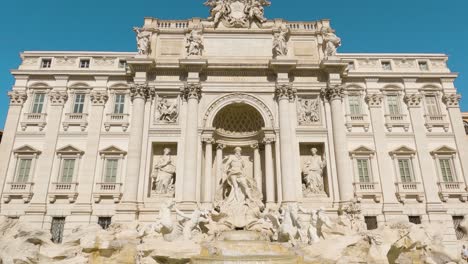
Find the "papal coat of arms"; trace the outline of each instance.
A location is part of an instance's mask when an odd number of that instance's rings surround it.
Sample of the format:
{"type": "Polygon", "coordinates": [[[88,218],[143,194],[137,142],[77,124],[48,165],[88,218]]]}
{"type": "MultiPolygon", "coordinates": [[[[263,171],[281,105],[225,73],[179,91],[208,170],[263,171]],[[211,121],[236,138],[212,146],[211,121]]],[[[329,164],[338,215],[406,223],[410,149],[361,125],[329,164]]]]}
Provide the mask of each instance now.
{"type": "Polygon", "coordinates": [[[252,23],[256,23],[260,27],[267,20],[264,15],[264,6],[271,6],[271,2],[266,0],[208,0],[204,5],[211,7],[209,20],[214,22],[214,26],[217,27],[221,22],[227,27],[246,28],[250,27],[252,23]]]}

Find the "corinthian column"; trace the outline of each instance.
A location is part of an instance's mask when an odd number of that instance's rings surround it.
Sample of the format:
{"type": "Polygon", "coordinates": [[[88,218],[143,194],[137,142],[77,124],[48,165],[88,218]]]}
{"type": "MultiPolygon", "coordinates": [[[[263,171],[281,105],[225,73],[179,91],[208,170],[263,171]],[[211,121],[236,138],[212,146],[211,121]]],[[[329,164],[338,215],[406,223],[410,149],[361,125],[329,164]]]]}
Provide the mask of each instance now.
{"type": "Polygon", "coordinates": [[[344,124],[345,124],[342,101],[344,93],[344,90],[342,86],[337,84],[329,84],[327,88],[322,91],[323,96],[330,102],[332,115],[332,125],[335,155],[339,188],[340,196],[341,201],[350,201],[353,197],[353,177],[350,176],[347,165],[348,159],[347,143],[344,124]]]}
{"type": "Polygon", "coordinates": [[[186,83],[181,92],[183,97],[187,103],[187,113],[185,137],[184,167],[183,184],[183,189],[182,202],[189,204],[196,203],[196,190],[197,168],[198,144],[198,105],[201,95],[202,88],[200,83],[186,83]]]}
{"type": "Polygon", "coordinates": [[[296,184],[294,174],[293,164],[291,161],[292,154],[291,125],[289,113],[289,102],[293,102],[296,97],[296,91],[290,83],[277,84],[275,93],[279,108],[280,141],[280,156],[281,168],[282,190],[283,203],[291,203],[296,202],[296,184]]]}
{"type": "Polygon", "coordinates": [[[130,88],[131,98],[133,103],[132,114],[132,120],[129,138],[129,143],[127,159],[127,168],[125,180],[125,189],[123,197],[123,204],[130,206],[126,211],[135,212],[137,209],[137,203],[138,187],[140,171],[141,156],[143,139],[143,134],[145,110],[145,104],[147,99],[154,93],[147,83],[136,83],[130,88]]]}

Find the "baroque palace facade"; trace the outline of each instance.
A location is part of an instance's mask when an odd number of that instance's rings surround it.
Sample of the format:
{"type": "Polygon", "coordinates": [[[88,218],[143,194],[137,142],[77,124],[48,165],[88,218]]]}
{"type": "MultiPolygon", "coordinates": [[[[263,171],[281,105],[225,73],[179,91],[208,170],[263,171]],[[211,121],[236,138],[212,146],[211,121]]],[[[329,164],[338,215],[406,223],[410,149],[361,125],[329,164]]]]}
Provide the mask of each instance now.
{"type": "Polygon", "coordinates": [[[263,8],[268,2],[261,1],[247,10],[242,10],[243,1],[236,0],[227,9],[224,1],[210,1],[211,17],[207,19],[169,20],[146,18],[141,28],[135,28],[139,52],[23,52],[20,68],[12,71],[16,81],[9,95],[11,99],[0,154],[0,214],[25,220],[38,227],[48,228],[60,224],[66,232],[81,224],[137,221],[150,222],[154,220],[162,203],[174,198],[180,210],[191,211],[198,205],[209,206],[227,199],[223,183],[242,190],[246,201],[259,201],[267,206],[295,203],[309,209],[322,207],[332,216],[337,214],[341,204],[353,201],[359,203],[369,228],[388,221],[398,220],[416,222],[447,221],[446,242],[455,241],[456,225],[467,214],[468,145],[454,81],[458,76],[447,68],[447,56],[442,54],[350,54],[336,53],[341,42],[327,20],[304,22],[264,19],[263,8]]]}

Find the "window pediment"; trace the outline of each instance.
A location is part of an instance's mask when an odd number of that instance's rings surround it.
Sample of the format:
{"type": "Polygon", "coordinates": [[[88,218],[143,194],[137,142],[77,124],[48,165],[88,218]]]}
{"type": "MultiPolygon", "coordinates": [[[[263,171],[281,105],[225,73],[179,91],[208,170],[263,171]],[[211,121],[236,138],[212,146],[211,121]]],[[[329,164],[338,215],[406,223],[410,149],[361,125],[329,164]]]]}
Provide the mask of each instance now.
{"type": "Polygon", "coordinates": [[[431,152],[431,155],[452,155],[456,154],[456,150],[447,146],[443,146],[431,152]]]}
{"type": "Polygon", "coordinates": [[[415,150],[410,148],[406,146],[402,146],[390,152],[391,157],[392,156],[397,155],[415,155],[416,153],[416,151],[415,150]]]}
{"type": "Polygon", "coordinates": [[[71,145],[67,145],[57,150],[57,154],[64,155],[78,155],[82,156],[84,153],[85,152],[78,149],[71,145]]]}
{"type": "Polygon", "coordinates": [[[361,146],[352,151],[350,151],[350,155],[353,156],[369,156],[374,155],[375,151],[369,148],[364,146],[361,146]]]}
{"type": "Polygon", "coordinates": [[[21,147],[16,149],[13,151],[15,154],[22,155],[31,155],[33,154],[38,155],[42,154],[40,153],[42,152],[29,145],[25,145],[21,147]]]}
{"type": "Polygon", "coordinates": [[[109,147],[104,149],[100,151],[100,154],[105,156],[110,155],[126,155],[127,153],[127,152],[122,150],[119,148],[115,146],[111,146],[109,147]]]}

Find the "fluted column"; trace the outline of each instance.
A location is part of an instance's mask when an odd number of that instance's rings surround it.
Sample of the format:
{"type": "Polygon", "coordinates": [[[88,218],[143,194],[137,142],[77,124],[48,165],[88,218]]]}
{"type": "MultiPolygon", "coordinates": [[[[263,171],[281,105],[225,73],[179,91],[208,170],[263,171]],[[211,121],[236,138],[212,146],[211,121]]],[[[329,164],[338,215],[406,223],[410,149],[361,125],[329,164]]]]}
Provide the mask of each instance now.
{"type": "Polygon", "coordinates": [[[340,196],[340,200],[343,202],[350,201],[353,197],[353,178],[350,174],[348,168],[348,153],[346,135],[344,124],[345,124],[342,99],[343,101],[344,90],[342,86],[338,84],[329,84],[327,88],[322,91],[324,97],[329,101],[331,106],[333,138],[338,180],[340,196]]]}
{"type": "Polygon", "coordinates": [[[283,203],[291,203],[296,202],[296,186],[293,164],[290,160],[292,156],[291,123],[289,117],[289,102],[296,100],[296,92],[291,83],[282,83],[277,85],[275,93],[279,108],[280,143],[280,156],[281,168],[282,190],[283,203]]]}
{"type": "Polygon", "coordinates": [[[218,143],[217,145],[216,154],[216,184],[217,186],[220,182],[223,176],[223,164],[222,166],[223,160],[223,151],[226,146],[223,144],[218,143]]]}
{"type": "Polygon", "coordinates": [[[214,141],[215,140],[211,137],[206,137],[208,138],[202,138],[205,143],[205,171],[203,179],[203,183],[202,202],[206,204],[211,203],[212,201],[212,187],[213,183],[212,178],[212,169],[213,165],[212,158],[212,153],[213,149],[212,148],[214,141]]]}
{"type": "Polygon", "coordinates": [[[262,193],[263,187],[262,188],[263,183],[262,178],[261,163],[260,150],[259,145],[257,142],[256,144],[252,144],[251,147],[253,149],[254,153],[253,163],[254,171],[254,178],[256,182],[257,186],[257,187],[262,193]]]}
{"type": "Polygon", "coordinates": [[[198,137],[198,105],[201,95],[202,88],[200,83],[186,83],[181,92],[183,97],[187,103],[187,113],[185,137],[184,167],[183,184],[183,189],[182,202],[191,204],[196,202],[196,183],[197,175],[198,137]]]}
{"type": "Polygon", "coordinates": [[[149,87],[147,83],[136,83],[130,88],[131,95],[131,99],[133,103],[132,116],[132,120],[129,138],[129,142],[127,160],[127,167],[124,190],[123,204],[136,206],[132,208],[126,208],[130,211],[136,211],[137,198],[138,194],[138,187],[140,171],[141,158],[143,138],[144,119],[145,113],[145,104],[148,98],[154,94],[154,91],[149,87]]]}
{"type": "Polygon", "coordinates": [[[266,201],[267,205],[275,203],[275,182],[273,158],[272,143],[274,142],[274,138],[265,138],[263,142],[264,142],[265,146],[265,177],[266,201]]]}

